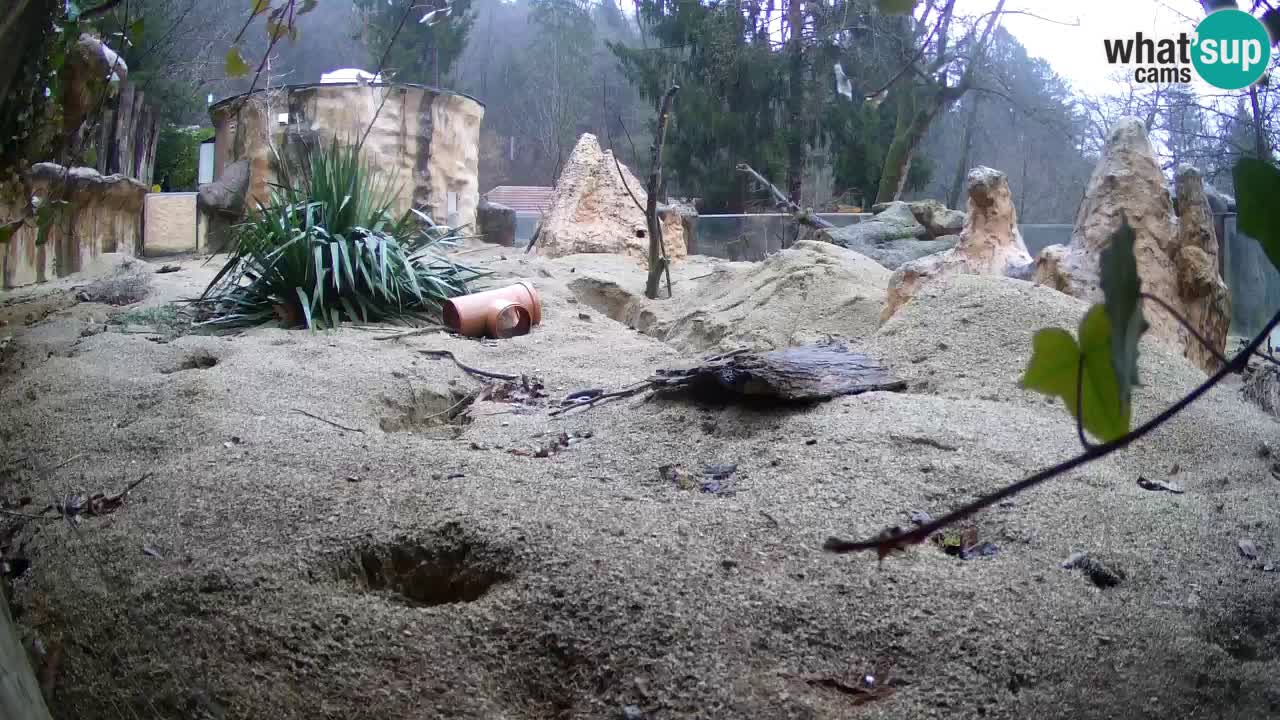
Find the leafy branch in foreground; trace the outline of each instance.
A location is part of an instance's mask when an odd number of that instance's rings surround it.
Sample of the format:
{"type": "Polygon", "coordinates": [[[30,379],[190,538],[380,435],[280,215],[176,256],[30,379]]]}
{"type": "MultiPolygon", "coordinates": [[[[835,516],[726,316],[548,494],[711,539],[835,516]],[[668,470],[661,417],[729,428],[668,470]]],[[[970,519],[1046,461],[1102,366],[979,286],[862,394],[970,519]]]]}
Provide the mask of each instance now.
{"type": "MultiPolygon", "coordinates": [[[[1167,312],[1173,312],[1165,303],[1142,293],[1134,253],[1134,232],[1124,217],[1100,261],[1104,302],[1090,307],[1078,330],[1079,341],[1060,327],[1038,331],[1033,340],[1033,354],[1021,384],[1026,388],[1063,399],[1068,411],[1075,417],[1084,452],[974,501],[909,531],[892,526],[873,538],[854,542],[830,537],[823,546],[826,551],[840,553],[876,550],[880,558],[930,538],[934,533],[1018,493],[1122,449],[1152,432],[1232,374],[1242,372],[1280,323],[1278,312],[1255,338],[1200,385],[1171,406],[1138,427],[1131,430],[1131,388],[1137,384],[1138,341],[1148,326],[1142,311],[1142,299],[1153,299],[1167,312]],[[1092,445],[1085,436],[1086,430],[1104,443],[1092,445]]],[[[1244,160],[1236,166],[1234,175],[1238,198],[1239,228],[1261,244],[1269,259],[1280,270],[1280,218],[1270,212],[1268,203],[1280,193],[1280,169],[1258,160],[1244,160]]],[[[1187,321],[1173,313],[1188,328],[1187,321]]]]}
{"type": "Polygon", "coordinates": [[[393,319],[437,320],[443,301],[468,292],[467,283],[487,274],[453,262],[436,253],[464,238],[457,230],[436,224],[416,209],[395,218],[392,210],[397,194],[391,180],[377,173],[356,147],[333,142],[327,147],[319,146],[304,155],[296,168],[281,160],[281,184],[274,187],[270,201],[232,231],[236,249],[195,304],[205,325],[240,326],[261,324],[277,317],[289,326],[334,327],[345,321],[375,322],[393,319]]]}

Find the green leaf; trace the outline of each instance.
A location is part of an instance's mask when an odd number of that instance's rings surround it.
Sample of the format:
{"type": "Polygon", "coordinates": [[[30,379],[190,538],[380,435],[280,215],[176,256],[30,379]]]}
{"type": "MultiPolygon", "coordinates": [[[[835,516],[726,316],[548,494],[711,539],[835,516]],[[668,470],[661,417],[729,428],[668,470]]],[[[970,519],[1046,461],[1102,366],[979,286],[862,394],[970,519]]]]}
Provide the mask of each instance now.
{"type": "Polygon", "coordinates": [[[1141,284],[1134,253],[1135,233],[1122,213],[1121,225],[1112,236],[1109,245],[1102,253],[1100,271],[1106,313],[1111,325],[1110,350],[1121,401],[1127,405],[1130,400],[1132,387],[1138,384],[1138,346],[1141,336],[1149,327],[1144,317],[1140,298],[1141,284]]]}
{"type": "Polygon", "coordinates": [[[1280,170],[1271,164],[1255,158],[1245,158],[1234,167],[1233,177],[1237,198],[1237,223],[1239,231],[1255,239],[1262,247],[1273,265],[1280,270],[1280,215],[1275,212],[1275,202],[1280,196],[1280,170]]]}
{"type": "Polygon", "coordinates": [[[271,0],[250,0],[251,12],[254,17],[270,9],[271,4],[271,0]]]}
{"type": "Polygon", "coordinates": [[[268,19],[266,24],[268,35],[271,40],[278,40],[288,33],[289,27],[278,19],[268,19]]]}
{"type": "Polygon", "coordinates": [[[1080,350],[1084,357],[1084,374],[1081,395],[1083,407],[1083,425],[1087,431],[1104,442],[1109,442],[1122,436],[1129,431],[1131,417],[1131,404],[1129,399],[1121,396],[1111,348],[1112,326],[1105,306],[1095,304],[1082,320],[1079,332],[1080,350]]]}
{"type": "Polygon", "coordinates": [[[230,78],[243,77],[249,73],[250,67],[241,55],[239,49],[233,46],[228,51],[225,58],[225,73],[230,78]]]}
{"type": "Polygon", "coordinates": [[[1128,433],[1131,416],[1131,404],[1121,397],[1111,354],[1111,325],[1104,305],[1094,305],[1081,322],[1079,343],[1066,331],[1060,328],[1050,328],[1039,331],[1033,339],[1033,354],[1022,381],[1024,388],[1062,399],[1073,417],[1081,418],[1081,423],[1087,432],[1105,442],[1112,441],[1128,433]]]}
{"type": "Polygon", "coordinates": [[[129,28],[128,35],[129,42],[136,47],[142,39],[145,28],[145,18],[140,17],[132,23],[129,28]]]}
{"type": "Polygon", "coordinates": [[[905,14],[910,13],[914,10],[917,0],[878,0],[877,4],[881,12],[887,14],[905,14]]]}
{"type": "Polygon", "coordinates": [[[1021,383],[1024,388],[1054,397],[1060,397],[1073,407],[1076,390],[1080,351],[1077,342],[1068,331],[1055,327],[1039,330],[1033,338],[1033,353],[1021,383]]]}

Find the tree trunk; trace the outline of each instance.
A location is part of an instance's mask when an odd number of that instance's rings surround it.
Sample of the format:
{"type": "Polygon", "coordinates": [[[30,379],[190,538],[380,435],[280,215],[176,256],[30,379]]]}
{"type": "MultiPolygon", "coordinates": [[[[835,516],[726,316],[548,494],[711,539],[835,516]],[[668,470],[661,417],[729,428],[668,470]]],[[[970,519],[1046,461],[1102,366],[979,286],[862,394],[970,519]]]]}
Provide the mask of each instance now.
{"type": "Polygon", "coordinates": [[[910,114],[910,118],[904,125],[902,115],[900,112],[898,128],[887,152],[876,200],[877,204],[898,200],[904,190],[914,153],[917,150],[942,104],[938,97],[926,97],[917,102],[913,99],[909,104],[914,109],[919,102],[920,107],[910,114]]]}
{"type": "Polygon", "coordinates": [[[789,68],[789,99],[787,137],[788,173],[788,196],[792,203],[798,206],[802,205],[802,196],[805,140],[806,134],[803,129],[805,125],[803,114],[804,104],[802,35],[803,31],[803,0],[788,0],[788,23],[790,27],[790,36],[788,44],[789,68]]]}
{"type": "Polygon", "coordinates": [[[975,95],[972,99],[963,132],[960,157],[947,198],[947,208],[959,209],[960,197],[964,190],[965,182],[969,168],[969,160],[972,149],[972,141],[977,122],[979,101],[979,96],[975,95]]]}
{"type": "MultiPolygon", "coordinates": [[[[18,120],[25,107],[18,107],[30,99],[36,69],[47,50],[47,44],[52,34],[54,19],[62,4],[51,0],[10,0],[0,12],[0,46],[5,48],[6,61],[0,64],[0,137],[4,137],[6,146],[18,129],[18,120]]],[[[22,149],[18,147],[6,147],[0,156],[12,161],[22,149]]],[[[7,172],[10,168],[0,168],[7,172]]]]}
{"type": "Polygon", "coordinates": [[[647,187],[647,198],[646,215],[649,238],[649,265],[646,286],[646,297],[656,300],[661,278],[667,263],[661,227],[657,210],[658,194],[661,186],[662,152],[665,140],[670,109],[675,95],[680,89],[678,85],[672,85],[663,96],[659,112],[651,153],[650,170],[647,187]]]}
{"type": "Polygon", "coordinates": [[[1260,159],[1270,161],[1270,148],[1265,136],[1264,121],[1261,112],[1257,86],[1253,84],[1249,91],[1253,121],[1254,139],[1254,148],[1255,156],[1260,159]]]}

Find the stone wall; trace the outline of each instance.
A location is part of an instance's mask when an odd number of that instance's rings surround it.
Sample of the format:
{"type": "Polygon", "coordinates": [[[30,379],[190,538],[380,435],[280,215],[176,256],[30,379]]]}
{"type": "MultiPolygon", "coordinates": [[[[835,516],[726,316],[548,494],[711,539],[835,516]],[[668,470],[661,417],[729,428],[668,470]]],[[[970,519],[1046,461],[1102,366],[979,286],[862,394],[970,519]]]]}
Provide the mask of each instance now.
{"type": "Polygon", "coordinates": [[[376,115],[363,147],[377,167],[391,175],[400,190],[395,208],[400,214],[415,206],[439,222],[474,226],[479,199],[478,162],[479,127],[485,110],[482,104],[464,95],[413,85],[373,85],[352,83],[285,87],[224,100],[210,108],[215,130],[215,177],[235,160],[250,159],[249,208],[269,200],[271,182],[275,182],[278,163],[273,147],[285,158],[314,142],[358,142],[376,115]],[[279,116],[288,114],[287,124],[280,125],[279,116]]]}
{"type": "Polygon", "coordinates": [[[199,248],[202,226],[197,209],[197,192],[180,193],[151,193],[146,196],[144,216],[144,235],[142,255],[150,257],[196,252],[199,248]]]}
{"type": "MultiPolygon", "coordinates": [[[[37,229],[31,222],[17,231],[3,247],[3,287],[7,289],[62,277],[81,270],[90,259],[103,253],[118,252],[137,254],[141,251],[143,202],[148,190],[141,182],[119,175],[102,176],[93,168],[65,168],[51,163],[40,163],[32,167],[32,191],[42,203],[61,198],[68,202],[51,225],[45,244],[37,244],[37,229]]],[[[0,217],[15,217],[23,214],[20,197],[0,201],[0,217]]]]}

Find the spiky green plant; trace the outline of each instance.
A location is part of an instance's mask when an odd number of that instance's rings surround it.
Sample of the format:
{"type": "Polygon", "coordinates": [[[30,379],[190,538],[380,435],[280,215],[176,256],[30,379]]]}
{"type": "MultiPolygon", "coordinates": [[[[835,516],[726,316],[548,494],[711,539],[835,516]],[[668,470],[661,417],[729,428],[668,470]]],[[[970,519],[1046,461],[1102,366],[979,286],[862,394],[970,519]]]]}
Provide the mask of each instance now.
{"type": "Polygon", "coordinates": [[[469,292],[466,284],[487,274],[444,258],[437,251],[464,238],[457,229],[435,224],[429,217],[415,209],[396,217],[392,209],[397,193],[393,178],[378,172],[360,152],[359,147],[335,142],[306,151],[295,165],[277,158],[282,182],[273,186],[269,203],[259,205],[257,213],[233,229],[234,251],[197,302],[209,325],[255,325],[277,318],[292,326],[301,325],[315,329],[335,327],[344,321],[437,320],[444,300],[469,292]]]}

